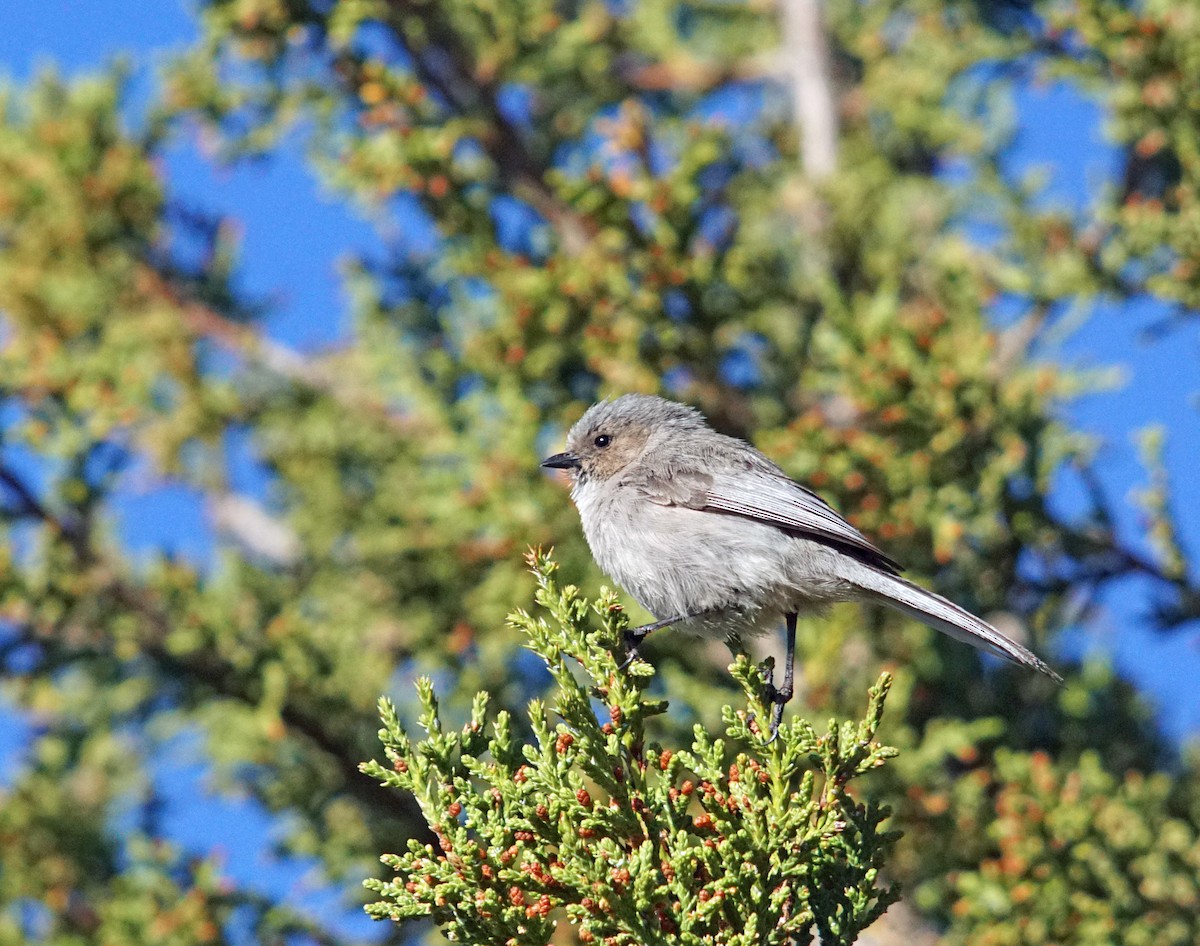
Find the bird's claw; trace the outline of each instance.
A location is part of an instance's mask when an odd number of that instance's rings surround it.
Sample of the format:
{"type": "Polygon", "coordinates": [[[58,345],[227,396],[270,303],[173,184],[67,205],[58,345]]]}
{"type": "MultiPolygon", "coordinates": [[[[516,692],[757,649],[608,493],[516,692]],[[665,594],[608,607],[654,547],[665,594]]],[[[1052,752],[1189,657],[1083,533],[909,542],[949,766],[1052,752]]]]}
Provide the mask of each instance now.
{"type": "Polygon", "coordinates": [[[623,643],[626,653],[626,657],[618,666],[618,671],[625,671],[640,655],[639,647],[646,634],[638,634],[639,629],[624,631],[622,637],[623,643]]]}
{"type": "Polygon", "coordinates": [[[769,728],[770,735],[764,746],[768,746],[775,742],[778,737],[784,707],[791,699],[793,695],[792,688],[776,688],[773,683],[773,670],[769,670],[767,675],[766,688],[766,694],[767,700],[772,706],[769,728]]]}
{"type": "Polygon", "coordinates": [[[627,655],[625,659],[619,666],[618,670],[624,670],[636,659],[640,656],[639,649],[640,644],[652,631],[690,619],[691,615],[680,615],[623,631],[622,636],[627,655]]]}

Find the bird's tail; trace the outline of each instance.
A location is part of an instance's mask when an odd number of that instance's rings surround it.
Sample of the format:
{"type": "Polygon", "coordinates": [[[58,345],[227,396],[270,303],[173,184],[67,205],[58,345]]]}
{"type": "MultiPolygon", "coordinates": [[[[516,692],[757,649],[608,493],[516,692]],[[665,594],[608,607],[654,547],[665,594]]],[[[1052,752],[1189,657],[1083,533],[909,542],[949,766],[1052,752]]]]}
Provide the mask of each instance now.
{"type": "Polygon", "coordinates": [[[1061,684],[1063,679],[1042,660],[1026,648],[1005,636],[991,625],[950,601],[904,579],[865,566],[857,569],[848,578],[871,598],[902,612],[949,636],[1017,664],[1038,670],[1061,684]]]}

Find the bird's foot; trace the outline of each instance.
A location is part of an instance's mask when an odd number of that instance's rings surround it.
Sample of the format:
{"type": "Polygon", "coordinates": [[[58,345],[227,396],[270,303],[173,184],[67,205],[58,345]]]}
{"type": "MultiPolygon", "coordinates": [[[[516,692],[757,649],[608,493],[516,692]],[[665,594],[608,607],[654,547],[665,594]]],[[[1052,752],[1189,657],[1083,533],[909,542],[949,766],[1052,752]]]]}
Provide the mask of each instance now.
{"type": "Polygon", "coordinates": [[[771,686],[767,691],[767,699],[770,703],[770,738],[766,741],[767,747],[779,738],[779,726],[784,720],[784,707],[792,698],[792,691],[777,689],[771,686]]]}
{"type": "Polygon", "coordinates": [[[639,647],[643,640],[653,631],[688,619],[690,615],[681,615],[626,630],[622,633],[622,638],[626,656],[617,669],[624,671],[636,659],[640,656],[639,647]]]}
{"type": "Polygon", "coordinates": [[[626,656],[624,660],[618,665],[618,671],[625,671],[634,661],[640,657],[640,652],[639,648],[646,635],[645,633],[639,634],[640,628],[623,632],[622,639],[626,656]]]}
{"type": "Polygon", "coordinates": [[[785,673],[783,685],[777,688],[774,684],[774,663],[770,665],[766,677],[766,697],[773,706],[769,731],[770,735],[766,745],[773,743],[778,736],[784,707],[794,696],[794,682],[795,648],[797,617],[796,613],[786,614],[786,634],[785,673]]]}
{"type": "Polygon", "coordinates": [[[779,729],[781,724],[784,707],[792,698],[794,694],[794,688],[790,682],[783,687],[776,687],[773,683],[773,669],[768,672],[766,688],[766,697],[772,708],[769,730],[769,738],[764,745],[769,745],[777,739],[779,729]]]}

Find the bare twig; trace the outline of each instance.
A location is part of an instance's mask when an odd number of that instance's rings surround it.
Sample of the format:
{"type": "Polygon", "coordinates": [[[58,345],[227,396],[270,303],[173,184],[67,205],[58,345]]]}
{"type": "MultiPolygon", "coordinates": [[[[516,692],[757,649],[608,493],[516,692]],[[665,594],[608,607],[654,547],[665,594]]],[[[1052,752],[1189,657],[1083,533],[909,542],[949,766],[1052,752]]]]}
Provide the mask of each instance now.
{"type": "Polygon", "coordinates": [[[1048,321],[1053,308],[1048,302],[1040,301],[1031,306],[1028,312],[1018,321],[1000,333],[990,370],[994,377],[1003,378],[1027,355],[1032,345],[1037,341],[1048,321]]]}
{"type": "Polygon", "coordinates": [[[251,326],[234,321],[209,306],[190,298],[165,275],[147,266],[141,273],[142,289],[162,299],[178,310],[189,331],[210,341],[244,360],[302,388],[321,393],[353,413],[379,422],[400,434],[411,435],[417,432],[417,422],[394,411],[373,393],[355,383],[352,375],[332,370],[329,366],[299,353],[270,339],[251,326]]]}
{"type": "Polygon", "coordinates": [[[15,513],[21,516],[29,516],[40,519],[64,531],[62,524],[46,508],[23,480],[6,467],[0,467],[0,482],[17,498],[21,505],[15,513]]]}
{"type": "Polygon", "coordinates": [[[301,542],[294,529],[282,520],[272,515],[258,502],[250,497],[230,492],[223,492],[211,498],[210,503],[212,517],[217,528],[227,534],[250,555],[279,566],[290,566],[297,562],[301,554],[301,542]]]}
{"type": "Polygon", "coordinates": [[[85,521],[81,518],[68,518],[55,514],[40,500],[29,486],[9,468],[0,465],[0,483],[19,500],[20,508],[11,511],[16,516],[40,520],[63,537],[71,546],[78,560],[84,563],[91,563],[91,552],[88,531],[85,521]]]}
{"type": "Polygon", "coordinates": [[[732,62],[724,61],[712,62],[685,55],[675,56],[668,60],[646,63],[617,62],[617,68],[622,79],[635,88],[646,91],[668,91],[703,94],[731,82],[757,80],[776,75],[779,70],[778,54],[767,56],[755,56],[732,62]]]}

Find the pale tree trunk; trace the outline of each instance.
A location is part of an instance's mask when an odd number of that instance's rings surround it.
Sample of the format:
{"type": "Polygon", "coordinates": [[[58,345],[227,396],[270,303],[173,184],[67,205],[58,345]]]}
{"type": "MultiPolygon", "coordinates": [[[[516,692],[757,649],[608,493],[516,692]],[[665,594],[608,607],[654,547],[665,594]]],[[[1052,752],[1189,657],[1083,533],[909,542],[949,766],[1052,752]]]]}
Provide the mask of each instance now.
{"type": "Polygon", "coordinates": [[[836,168],[838,124],[836,95],[832,75],[830,53],[822,16],[821,0],[780,0],[783,72],[790,91],[795,122],[800,131],[803,167],[808,177],[818,180],[830,175],[836,168]]]}

